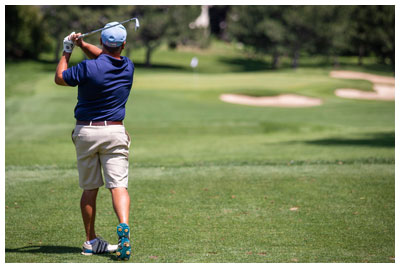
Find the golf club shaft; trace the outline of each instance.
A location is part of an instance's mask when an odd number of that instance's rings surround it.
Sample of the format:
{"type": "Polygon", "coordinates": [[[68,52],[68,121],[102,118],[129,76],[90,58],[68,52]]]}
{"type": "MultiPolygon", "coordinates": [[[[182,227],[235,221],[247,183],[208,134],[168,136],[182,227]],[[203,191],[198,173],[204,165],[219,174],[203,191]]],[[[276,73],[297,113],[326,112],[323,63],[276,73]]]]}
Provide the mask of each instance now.
{"type": "Polygon", "coordinates": [[[114,27],[119,25],[124,24],[133,20],[136,20],[135,25],[135,32],[139,26],[139,22],[138,18],[133,18],[120,22],[117,24],[106,27],[101,28],[81,35],[78,39],[80,39],[84,37],[88,36],[100,31],[114,27]]]}

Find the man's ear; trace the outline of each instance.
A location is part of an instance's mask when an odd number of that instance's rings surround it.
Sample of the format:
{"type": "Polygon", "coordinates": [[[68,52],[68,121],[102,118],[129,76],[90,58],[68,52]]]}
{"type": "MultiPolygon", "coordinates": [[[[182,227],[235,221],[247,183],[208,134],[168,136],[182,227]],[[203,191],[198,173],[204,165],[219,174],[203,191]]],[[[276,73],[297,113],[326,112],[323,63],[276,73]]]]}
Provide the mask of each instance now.
{"type": "Polygon", "coordinates": [[[125,48],[126,42],[125,40],[121,46],[121,50],[123,50],[125,48]]]}

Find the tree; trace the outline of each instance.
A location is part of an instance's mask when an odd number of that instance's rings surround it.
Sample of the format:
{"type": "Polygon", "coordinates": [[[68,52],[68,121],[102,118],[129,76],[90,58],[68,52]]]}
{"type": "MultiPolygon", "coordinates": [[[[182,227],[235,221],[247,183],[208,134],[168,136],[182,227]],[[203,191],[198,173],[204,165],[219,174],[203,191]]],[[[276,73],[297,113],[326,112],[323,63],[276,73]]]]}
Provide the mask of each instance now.
{"type": "Polygon", "coordinates": [[[312,54],[329,54],[338,55],[347,41],[345,33],[347,23],[350,19],[349,14],[343,7],[337,6],[254,6],[250,7],[233,7],[230,15],[231,19],[228,28],[234,39],[254,48],[258,52],[273,54],[273,60],[272,65],[275,69],[279,63],[279,56],[284,53],[292,56],[292,67],[296,69],[300,53],[305,52],[312,54]]]}
{"type": "Polygon", "coordinates": [[[175,47],[179,44],[186,44],[190,43],[190,40],[194,40],[195,36],[188,26],[190,21],[196,17],[198,8],[190,6],[137,6],[130,11],[131,16],[139,17],[141,26],[138,32],[133,36],[133,40],[144,46],[146,50],[145,63],[146,66],[151,66],[151,56],[155,49],[160,46],[163,42],[167,42],[171,48],[175,47]]]}
{"type": "Polygon", "coordinates": [[[13,6],[7,5],[5,11],[6,14],[5,19],[6,24],[5,41],[5,52],[6,57],[29,58],[38,59],[40,52],[48,48],[50,44],[50,41],[46,33],[43,29],[43,18],[38,7],[34,6],[13,6]]]}
{"type": "Polygon", "coordinates": [[[337,57],[341,54],[359,55],[359,64],[362,64],[362,57],[373,54],[378,57],[382,63],[389,61],[394,67],[395,57],[395,32],[394,23],[395,17],[394,6],[235,6],[230,9],[228,17],[228,31],[233,40],[238,41],[253,49],[257,52],[272,54],[273,58],[272,67],[277,68],[279,60],[279,56],[283,53],[287,53],[292,56],[292,66],[297,67],[300,53],[305,52],[312,54],[324,54],[334,57],[336,66],[338,62],[337,57]]]}
{"type": "Polygon", "coordinates": [[[306,48],[306,51],[311,54],[325,55],[334,57],[335,67],[339,64],[337,56],[338,57],[350,44],[349,36],[350,37],[349,23],[351,20],[351,7],[347,6],[313,6],[311,10],[313,14],[311,22],[313,34],[311,40],[306,48]]]}
{"type": "Polygon", "coordinates": [[[314,6],[289,6],[282,9],[283,22],[286,32],[284,39],[287,46],[287,50],[292,56],[292,67],[296,69],[298,65],[298,61],[301,50],[310,46],[315,38],[315,29],[314,31],[315,24],[314,22],[315,16],[318,12],[314,6]]]}
{"type": "MultiPolygon", "coordinates": [[[[143,46],[147,49],[145,62],[147,66],[151,66],[151,54],[162,42],[167,42],[171,48],[180,44],[187,45],[197,44],[197,39],[204,41],[204,37],[196,35],[198,31],[189,29],[189,24],[199,15],[200,6],[79,6],[58,6],[7,6],[6,21],[7,25],[6,40],[6,49],[7,55],[26,57],[36,56],[47,49],[53,49],[54,61],[58,61],[62,48],[62,39],[73,31],[84,33],[104,26],[107,22],[125,20],[132,17],[139,17],[141,28],[136,32],[130,31],[133,23],[125,25],[128,32],[126,51],[129,57],[130,51],[134,46],[143,46]],[[43,44],[47,44],[46,49],[43,44]]],[[[100,33],[85,38],[89,43],[99,44],[100,33]]]]}
{"type": "Polygon", "coordinates": [[[272,67],[277,68],[279,64],[279,57],[286,49],[284,41],[287,29],[285,28],[284,21],[282,14],[283,8],[279,6],[233,6],[230,10],[228,17],[228,25],[227,29],[230,36],[235,40],[253,48],[256,53],[269,53],[273,56],[272,67]]]}
{"type": "Polygon", "coordinates": [[[211,34],[212,34],[223,40],[226,40],[226,34],[225,30],[227,25],[226,21],[228,12],[229,12],[230,6],[220,6],[212,5],[209,10],[210,20],[210,28],[211,34]]]}
{"type": "Polygon", "coordinates": [[[358,54],[359,59],[359,63],[361,66],[363,57],[373,52],[377,56],[384,62],[387,58],[394,67],[395,59],[395,15],[394,6],[353,6],[352,8],[350,28],[351,34],[350,40],[354,47],[348,49],[358,54]]]}
{"type": "Polygon", "coordinates": [[[166,33],[166,39],[169,47],[174,48],[180,45],[196,45],[200,46],[207,41],[204,37],[202,29],[190,29],[189,24],[195,20],[200,13],[200,6],[170,6],[168,10],[168,19],[169,17],[168,27],[166,33]],[[205,41],[204,42],[198,43],[199,40],[205,41]]]}
{"type": "MultiPolygon", "coordinates": [[[[108,21],[107,16],[104,16],[105,12],[109,7],[107,6],[73,6],[68,5],[66,6],[42,6],[42,11],[44,14],[44,21],[47,22],[43,25],[47,32],[52,36],[55,43],[54,50],[54,61],[58,61],[61,51],[63,38],[72,32],[82,32],[82,33],[103,27],[108,21]]],[[[99,36],[91,36],[86,39],[92,41],[90,42],[99,43],[99,36]]]]}
{"type": "Polygon", "coordinates": [[[372,47],[373,51],[381,58],[384,63],[387,58],[393,67],[395,66],[395,10],[394,6],[378,6],[379,13],[376,17],[376,21],[375,22],[377,26],[375,33],[373,36],[372,47]]]}
{"type": "Polygon", "coordinates": [[[151,66],[151,55],[154,50],[160,45],[165,37],[168,25],[169,18],[168,17],[168,7],[164,6],[137,6],[133,11],[132,15],[140,18],[140,29],[134,37],[137,41],[141,43],[146,49],[145,64],[147,66],[151,66]]]}

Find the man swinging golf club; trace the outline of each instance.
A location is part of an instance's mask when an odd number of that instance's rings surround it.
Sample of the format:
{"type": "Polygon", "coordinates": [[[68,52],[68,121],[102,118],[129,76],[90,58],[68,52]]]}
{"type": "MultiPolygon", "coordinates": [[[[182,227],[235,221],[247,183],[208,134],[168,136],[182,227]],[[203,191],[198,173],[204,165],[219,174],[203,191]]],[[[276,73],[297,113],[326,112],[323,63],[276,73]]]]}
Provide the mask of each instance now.
{"type": "Polygon", "coordinates": [[[128,161],[130,138],[124,127],[123,122],[125,115],[125,107],[133,82],[134,64],[126,57],[120,55],[125,46],[127,33],[124,25],[114,22],[106,25],[101,34],[100,42],[102,49],[83,41],[80,34],[72,33],[64,39],[64,51],[56,70],[55,84],[74,87],[78,85],[78,100],[75,110],[76,125],[71,137],[75,145],[79,178],[79,184],[83,191],[80,204],[86,236],[82,254],[87,255],[116,252],[118,259],[128,260],[131,255],[129,219],[130,199],[127,189],[128,185],[128,161]],[[99,188],[104,185],[101,169],[103,170],[105,185],[111,192],[113,206],[119,221],[117,232],[119,240],[118,245],[112,245],[98,237],[95,232],[96,199],[99,188]],[[83,61],[75,66],[68,68],[68,63],[73,49],[75,45],[79,46],[89,59],[83,61]],[[111,28],[106,28],[115,24],[120,24],[111,28]]]}

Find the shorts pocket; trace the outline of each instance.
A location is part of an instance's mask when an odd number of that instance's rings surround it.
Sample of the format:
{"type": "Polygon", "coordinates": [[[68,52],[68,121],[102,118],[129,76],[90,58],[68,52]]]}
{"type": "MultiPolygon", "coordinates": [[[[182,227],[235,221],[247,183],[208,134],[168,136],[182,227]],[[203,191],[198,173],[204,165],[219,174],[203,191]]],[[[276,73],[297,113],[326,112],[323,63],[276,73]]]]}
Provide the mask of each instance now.
{"type": "Polygon", "coordinates": [[[75,142],[76,136],[74,136],[75,130],[76,129],[73,129],[71,135],[72,142],[75,144],[75,142]]]}

